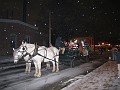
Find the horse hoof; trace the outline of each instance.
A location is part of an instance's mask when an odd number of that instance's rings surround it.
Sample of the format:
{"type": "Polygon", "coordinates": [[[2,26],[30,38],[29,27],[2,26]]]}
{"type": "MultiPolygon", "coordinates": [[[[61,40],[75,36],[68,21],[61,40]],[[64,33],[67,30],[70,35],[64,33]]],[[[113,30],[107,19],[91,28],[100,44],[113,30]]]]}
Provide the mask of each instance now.
{"type": "Polygon", "coordinates": [[[35,76],[38,78],[39,78],[42,76],[40,75],[35,76]]]}
{"type": "Polygon", "coordinates": [[[55,72],[55,70],[52,70],[52,72],[55,72]]]}
{"type": "Polygon", "coordinates": [[[56,72],[59,72],[59,70],[56,70],[56,72]]]}
{"type": "Polygon", "coordinates": [[[34,73],[34,77],[37,77],[36,73],[35,75],[34,73]]]}

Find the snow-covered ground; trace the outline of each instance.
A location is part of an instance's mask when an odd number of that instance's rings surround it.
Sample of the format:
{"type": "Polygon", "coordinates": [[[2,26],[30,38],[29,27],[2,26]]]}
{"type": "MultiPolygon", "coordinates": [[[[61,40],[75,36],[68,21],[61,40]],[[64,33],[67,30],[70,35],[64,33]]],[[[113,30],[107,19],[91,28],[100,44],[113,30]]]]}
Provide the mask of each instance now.
{"type": "MultiPolygon", "coordinates": [[[[18,82],[10,84],[5,88],[3,90],[56,90],[56,89],[54,89],[54,85],[51,84],[57,83],[55,82],[60,81],[63,86],[63,88],[57,89],[57,90],[89,90],[120,90],[120,79],[117,78],[117,66],[116,61],[109,61],[107,62],[101,66],[89,73],[88,69],[89,68],[93,69],[92,67],[95,62],[91,63],[86,63],[82,65],[78,66],[74,68],[70,68],[59,71],[61,72],[55,73],[50,73],[39,78],[35,78],[27,79],[23,81],[18,82]],[[52,88],[53,89],[46,88],[48,89],[42,88],[47,85],[51,85],[52,85],[52,88]],[[88,73],[87,75],[80,75],[84,72],[88,73]],[[66,78],[67,80],[67,81],[65,80],[66,78]]],[[[7,77],[5,78],[12,78],[10,79],[17,77],[19,75],[19,79],[21,76],[21,78],[25,76],[24,72],[19,74],[14,75],[13,76],[7,77]]],[[[30,76],[34,75],[32,71],[30,76]]],[[[2,80],[1,78],[0,80],[2,80]]]]}
{"type": "MultiPolygon", "coordinates": [[[[65,90],[120,90],[120,81],[117,77],[116,79],[117,71],[117,65],[115,61],[109,61],[95,70],[89,73],[89,71],[94,69],[95,63],[99,63],[99,65],[101,64],[97,61],[92,61],[94,62],[85,63],[79,66],[73,68],[69,68],[62,70],[61,70],[57,73],[52,73],[51,70],[48,70],[42,69],[42,75],[40,78],[36,78],[32,75],[34,75],[34,70],[28,75],[27,76],[24,72],[24,70],[18,71],[19,73],[9,74],[11,71],[7,72],[8,74],[6,75],[4,76],[5,73],[1,74],[0,73],[0,85],[2,85],[1,83],[2,83],[7,80],[9,81],[10,80],[9,84],[5,85],[7,86],[1,89],[3,90],[62,90],[60,89],[65,90]],[[60,82],[61,86],[61,87],[56,89],[55,87],[55,83],[56,85],[58,81],[60,82]],[[44,87],[49,86],[47,89],[44,87]],[[45,74],[46,71],[49,74],[45,74]],[[50,84],[52,88],[49,89],[50,86],[50,84]],[[22,73],[20,72],[22,71],[22,73]],[[86,74],[88,75],[85,75],[86,74]],[[13,83],[10,83],[11,82],[13,83]]],[[[5,60],[5,61],[9,60],[9,58],[5,60]]],[[[12,59],[11,60],[10,58],[11,62],[13,62],[12,59]]]]}
{"type": "MultiPolygon", "coordinates": [[[[74,68],[70,68],[62,70],[57,73],[52,73],[52,72],[46,75],[43,75],[43,76],[39,78],[35,78],[27,79],[23,81],[17,81],[19,82],[9,84],[6,88],[2,89],[5,90],[42,90],[40,89],[44,87],[44,86],[52,84],[58,81],[62,81],[60,82],[64,84],[67,83],[71,81],[65,82],[64,81],[63,83],[64,79],[68,79],[72,78],[76,76],[77,76],[79,77],[74,78],[74,80],[70,80],[72,81],[76,80],[84,76],[82,75],[83,76],[79,76],[77,75],[81,75],[83,73],[88,73],[91,68],[92,71],[93,67],[93,63],[85,63],[82,65],[78,66],[74,68]]],[[[3,78],[14,79],[14,77],[18,77],[18,75],[20,79],[20,77],[23,78],[25,76],[24,73],[19,73],[21,74],[17,74],[12,76],[12,75],[3,78]]],[[[31,75],[33,75],[33,72],[31,72],[31,75]]]]}
{"type": "Polygon", "coordinates": [[[116,61],[108,61],[108,62],[96,69],[90,73],[84,76],[83,79],[80,79],[74,82],[68,86],[62,89],[63,90],[120,90],[120,79],[117,78],[117,66],[116,61]]]}

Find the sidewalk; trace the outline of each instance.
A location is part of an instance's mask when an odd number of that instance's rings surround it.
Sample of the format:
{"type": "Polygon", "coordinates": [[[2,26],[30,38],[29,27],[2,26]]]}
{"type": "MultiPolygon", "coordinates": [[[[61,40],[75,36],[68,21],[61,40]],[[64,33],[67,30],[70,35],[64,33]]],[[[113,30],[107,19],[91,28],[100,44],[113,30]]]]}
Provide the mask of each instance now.
{"type": "Polygon", "coordinates": [[[117,66],[116,61],[109,61],[107,62],[101,66],[90,73],[84,76],[83,79],[80,79],[76,81],[68,86],[62,89],[63,90],[120,90],[120,79],[117,78],[117,66]]]}

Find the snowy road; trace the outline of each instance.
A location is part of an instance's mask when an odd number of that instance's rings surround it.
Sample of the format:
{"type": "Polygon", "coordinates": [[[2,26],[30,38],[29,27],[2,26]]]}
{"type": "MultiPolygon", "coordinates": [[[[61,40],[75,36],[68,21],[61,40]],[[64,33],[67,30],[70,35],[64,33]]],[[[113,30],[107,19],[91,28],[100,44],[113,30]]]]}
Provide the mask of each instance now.
{"type": "MultiPolygon", "coordinates": [[[[24,73],[24,69],[16,70],[12,71],[14,72],[10,71],[7,71],[6,75],[5,73],[0,75],[0,88],[4,90],[38,90],[38,89],[40,90],[40,88],[44,90],[44,87],[45,89],[47,84],[47,86],[55,83],[59,81],[62,83],[63,82],[65,82],[65,80],[68,80],[74,77],[79,75],[84,74],[94,69],[93,64],[94,63],[86,63],[84,64],[83,64],[74,68],[69,68],[59,71],[61,72],[55,73],[51,73],[51,70],[42,69],[42,77],[38,78],[34,78],[33,73],[34,75],[34,68],[30,74],[26,74],[24,73]]],[[[52,88],[54,88],[53,86],[52,88]]]]}
{"type": "Polygon", "coordinates": [[[65,66],[61,65],[60,66],[60,71],[57,73],[52,73],[50,68],[50,70],[48,70],[44,69],[46,68],[42,68],[42,76],[39,78],[35,78],[34,75],[34,68],[32,68],[32,72],[29,74],[25,74],[24,71],[25,68],[23,67],[24,68],[11,69],[0,73],[0,90],[47,90],[45,89],[50,90],[59,90],[65,87],[71,83],[77,80],[78,79],[82,78],[83,76],[91,71],[97,67],[95,66],[100,66],[101,64],[101,63],[97,61],[93,61],[95,62],[84,63],[80,65],[73,68],[69,68],[65,66]]]}

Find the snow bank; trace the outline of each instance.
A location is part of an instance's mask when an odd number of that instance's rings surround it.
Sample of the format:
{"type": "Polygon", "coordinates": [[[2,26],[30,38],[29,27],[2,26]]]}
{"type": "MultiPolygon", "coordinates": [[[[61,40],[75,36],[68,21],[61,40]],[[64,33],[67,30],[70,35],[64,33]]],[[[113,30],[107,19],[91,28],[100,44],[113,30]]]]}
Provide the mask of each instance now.
{"type": "MultiPolygon", "coordinates": [[[[113,85],[112,86],[113,82],[114,81],[115,81],[117,73],[117,65],[115,61],[110,61],[104,64],[98,68],[96,69],[92,72],[84,76],[82,80],[81,79],[74,82],[68,86],[62,89],[63,90],[110,90],[109,87],[110,89],[113,85]]],[[[120,90],[120,88],[118,89],[114,89],[116,90],[120,90]]]]}

